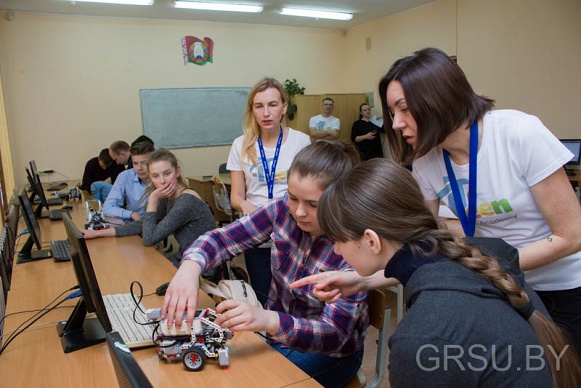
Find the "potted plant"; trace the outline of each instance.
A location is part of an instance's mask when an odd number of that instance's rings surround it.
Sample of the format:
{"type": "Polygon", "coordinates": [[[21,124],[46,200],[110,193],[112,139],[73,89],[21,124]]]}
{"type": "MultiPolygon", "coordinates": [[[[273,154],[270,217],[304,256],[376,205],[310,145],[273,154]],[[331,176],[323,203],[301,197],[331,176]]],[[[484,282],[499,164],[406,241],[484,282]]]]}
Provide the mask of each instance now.
{"type": "Polygon", "coordinates": [[[287,110],[287,116],[289,120],[293,120],[295,112],[297,111],[297,105],[293,103],[292,98],[296,95],[303,95],[306,87],[301,87],[296,79],[293,78],[292,80],[286,79],[284,83],[284,87],[289,97],[289,102],[287,110]]]}

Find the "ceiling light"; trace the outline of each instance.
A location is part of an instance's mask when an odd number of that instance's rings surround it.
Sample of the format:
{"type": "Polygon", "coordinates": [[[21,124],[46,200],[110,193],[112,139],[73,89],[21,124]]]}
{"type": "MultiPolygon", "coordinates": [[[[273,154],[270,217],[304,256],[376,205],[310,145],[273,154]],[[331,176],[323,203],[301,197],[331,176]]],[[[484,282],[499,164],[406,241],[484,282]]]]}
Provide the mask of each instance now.
{"type": "Polygon", "coordinates": [[[198,2],[192,1],[180,1],[176,0],[173,6],[176,8],[181,8],[202,10],[225,11],[242,12],[255,13],[259,13],[263,11],[263,7],[254,5],[229,4],[217,3],[198,2]]]}
{"type": "Polygon", "coordinates": [[[346,20],[352,20],[353,14],[338,12],[318,11],[314,10],[298,9],[290,8],[282,8],[280,12],[281,15],[287,15],[296,16],[309,17],[323,19],[346,20]]]}
{"type": "Polygon", "coordinates": [[[154,0],[74,0],[70,2],[72,3],[79,2],[88,2],[105,3],[114,4],[135,5],[152,5],[154,4],[154,0]]]}

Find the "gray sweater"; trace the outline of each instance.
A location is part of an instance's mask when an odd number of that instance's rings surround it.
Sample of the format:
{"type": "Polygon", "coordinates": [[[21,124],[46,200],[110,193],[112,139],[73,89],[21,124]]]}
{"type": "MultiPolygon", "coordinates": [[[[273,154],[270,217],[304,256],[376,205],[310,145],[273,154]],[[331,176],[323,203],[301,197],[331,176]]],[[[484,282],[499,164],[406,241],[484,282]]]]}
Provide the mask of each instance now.
{"type": "MultiPolygon", "coordinates": [[[[389,373],[390,387],[552,387],[551,371],[545,359],[539,355],[542,351],[539,341],[531,326],[507,301],[501,291],[479,275],[459,264],[440,256],[427,259],[408,252],[396,253],[386,268],[386,276],[400,276],[405,284],[406,303],[409,309],[390,339],[389,373]]],[[[522,273],[518,268],[518,258],[503,262],[518,283],[523,285],[522,273]]],[[[535,308],[546,315],[546,310],[538,297],[528,285],[523,284],[535,308]]]]}
{"type": "Polygon", "coordinates": [[[158,205],[157,212],[146,212],[140,221],[132,222],[125,225],[115,228],[116,236],[120,237],[141,234],[144,246],[153,246],[173,234],[180,246],[180,251],[176,254],[181,258],[183,251],[189,247],[198,237],[211,230],[216,228],[216,223],[209,207],[207,203],[195,196],[187,193],[183,193],[177,198],[171,202],[167,199],[160,199],[158,205]]]}

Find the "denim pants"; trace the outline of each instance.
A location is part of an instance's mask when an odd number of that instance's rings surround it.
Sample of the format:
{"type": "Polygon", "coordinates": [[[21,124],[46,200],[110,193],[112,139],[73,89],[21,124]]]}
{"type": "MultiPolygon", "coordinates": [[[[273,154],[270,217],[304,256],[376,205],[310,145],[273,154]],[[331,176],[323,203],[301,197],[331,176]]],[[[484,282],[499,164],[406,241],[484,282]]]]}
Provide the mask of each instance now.
{"type": "Polygon", "coordinates": [[[250,282],[255,292],[260,303],[264,306],[268,298],[268,295],[272,278],[271,265],[271,248],[254,248],[244,252],[245,262],[250,282]]]}
{"type": "Polygon", "coordinates": [[[95,199],[101,201],[101,203],[104,203],[112,188],[112,184],[109,183],[104,181],[96,181],[91,184],[90,189],[91,193],[95,199]]]}
{"type": "Polygon", "coordinates": [[[316,353],[303,353],[297,350],[292,349],[279,343],[270,343],[271,346],[322,385],[329,388],[337,388],[342,387],[351,381],[356,374],[361,365],[364,351],[362,349],[349,356],[338,358],[316,353]]]}

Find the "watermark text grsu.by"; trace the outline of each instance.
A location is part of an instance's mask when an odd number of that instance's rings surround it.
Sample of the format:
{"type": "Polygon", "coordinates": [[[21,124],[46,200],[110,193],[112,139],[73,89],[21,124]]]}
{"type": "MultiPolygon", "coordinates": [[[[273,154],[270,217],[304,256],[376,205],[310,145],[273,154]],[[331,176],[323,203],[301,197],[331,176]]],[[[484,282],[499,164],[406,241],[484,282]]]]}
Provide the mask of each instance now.
{"type": "MultiPolygon", "coordinates": [[[[421,346],[416,353],[416,364],[422,370],[427,372],[439,370],[447,371],[451,368],[458,368],[463,371],[468,370],[478,372],[491,368],[497,371],[507,371],[513,367],[513,346],[509,345],[502,347],[495,345],[486,346],[481,344],[473,344],[466,348],[460,345],[445,345],[441,348],[431,344],[427,344],[421,346]],[[498,359],[501,354],[506,355],[506,359],[501,364],[498,359]]],[[[516,366],[516,370],[537,371],[544,369],[546,361],[544,348],[539,345],[526,345],[524,350],[525,361],[525,365],[516,366]]],[[[556,361],[556,370],[560,371],[560,360],[569,348],[568,344],[558,353],[551,345],[547,345],[549,352],[546,357],[554,357],[556,361]]]]}

